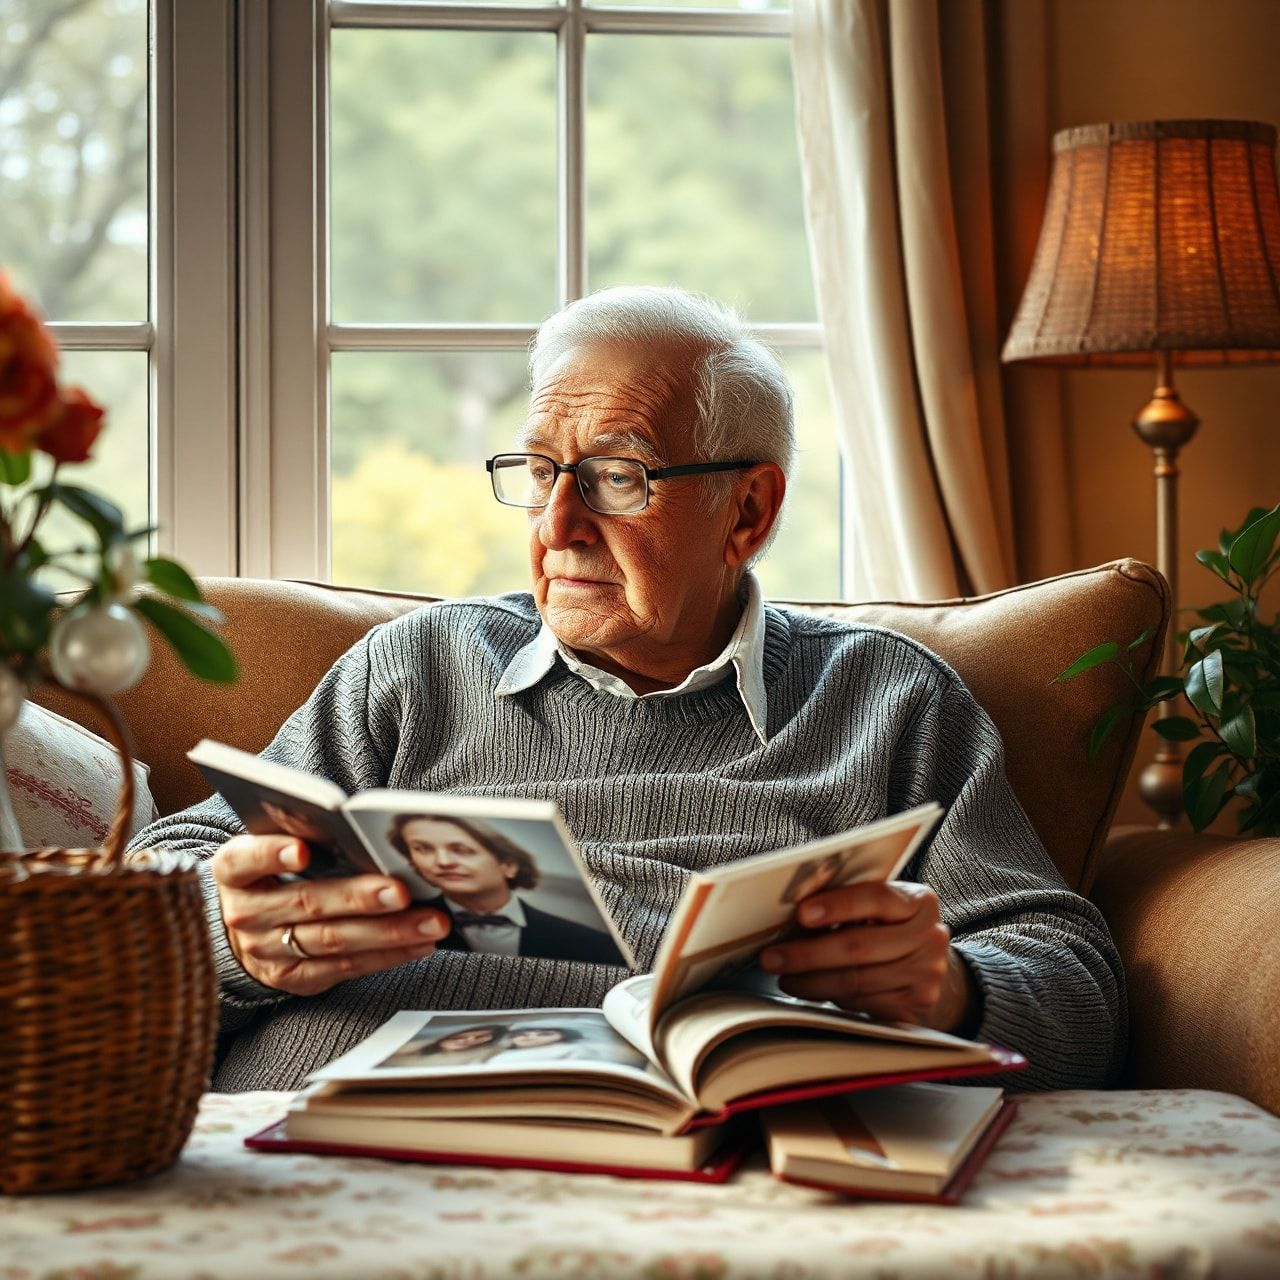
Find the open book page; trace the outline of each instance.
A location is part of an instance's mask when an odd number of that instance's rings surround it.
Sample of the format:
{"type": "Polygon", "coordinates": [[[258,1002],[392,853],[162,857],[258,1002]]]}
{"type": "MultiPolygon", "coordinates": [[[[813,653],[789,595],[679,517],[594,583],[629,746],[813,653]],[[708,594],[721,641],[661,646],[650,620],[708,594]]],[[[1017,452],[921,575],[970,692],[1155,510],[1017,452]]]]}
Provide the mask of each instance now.
{"type": "Polygon", "coordinates": [[[888,880],[900,873],[941,817],[941,807],[931,803],[853,830],[779,852],[754,857],[691,876],[669,925],[653,969],[654,983],[649,1000],[650,1037],[664,1011],[688,993],[712,985],[748,965],[763,947],[793,929],[796,904],[821,890],[867,880],[888,880]]]}
{"type": "Polygon", "coordinates": [[[635,975],[614,986],[605,996],[602,1003],[602,1012],[613,1029],[637,1049],[651,1062],[658,1064],[659,1058],[653,1040],[650,1012],[654,982],[653,974],[635,975]]]}
{"type": "Polygon", "coordinates": [[[554,803],[547,801],[403,791],[366,791],[346,802],[343,810],[377,862],[410,886],[416,898],[447,913],[455,926],[445,947],[634,967],[632,952],[606,912],[578,850],[554,803]]]}
{"type": "Polygon", "coordinates": [[[579,1121],[629,1125],[662,1133],[674,1133],[685,1127],[695,1110],[690,1102],[647,1090],[651,1082],[633,1090],[615,1078],[577,1078],[551,1083],[541,1076],[523,1081],[509,1078],[499,1090],[483,1078],[461,1087],[456,1079],[449,1089],[422,1089],[413,1081],[400,1085],[367,1085],[342,1082],[318,1082],[307,1089],[295,1104],[311,1113],[418,1120],[451,1119],[507,1120],[513,1117],[558,1122],[568,1117],[579,1121]]]}
{"type": "Polygon", "coordinates": [[[873,1076],[897,1072],[993,1062],[993,1055],[986,1046],[928,1028],[874,1022],[865,1016],[786,997],[714,991],[688,997],[661,1018],[654,1041],[656,1056],[680,1088],[706,1108],[714,1111],[734,1098],[767,1089],[841,1077],[873,1076]]]}
{"type": "Polygon", "coordinates": [[[597,1009],[553,1008],[453,1012],[401,1011],[362,1043],[307,1078],[311,1081],[340,1081],[378,1087],[409,1087],[421,1091],[468,1088],[505,1090],[521,1083],[567,1086],[590,1081],[672,1100],[687,1109],[688,1103],[668,1077],[611,1028],[597,1009]]]}

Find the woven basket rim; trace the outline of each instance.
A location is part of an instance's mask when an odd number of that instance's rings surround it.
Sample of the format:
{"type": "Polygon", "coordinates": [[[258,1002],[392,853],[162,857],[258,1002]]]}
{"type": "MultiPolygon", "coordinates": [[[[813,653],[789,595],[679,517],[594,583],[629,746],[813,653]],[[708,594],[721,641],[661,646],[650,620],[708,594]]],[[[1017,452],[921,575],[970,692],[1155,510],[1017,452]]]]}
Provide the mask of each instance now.
{"type": "Polygon", "coordinates": [[[134,889],[152,884],[163,885],[186,882],[198,876],[200,861],[193,853],[186,851],[157,851],[158,862],[139,860],[135,854],[114,863],[104,862],[101,849],[44,848],[38,850],[0,851],[0,891],[41,885],[49,891],[74,889],[92,885],[94,891],[134,889]],[[54,860],[59,855],[96,856],[96,863],[60,863],[54,860]]]}

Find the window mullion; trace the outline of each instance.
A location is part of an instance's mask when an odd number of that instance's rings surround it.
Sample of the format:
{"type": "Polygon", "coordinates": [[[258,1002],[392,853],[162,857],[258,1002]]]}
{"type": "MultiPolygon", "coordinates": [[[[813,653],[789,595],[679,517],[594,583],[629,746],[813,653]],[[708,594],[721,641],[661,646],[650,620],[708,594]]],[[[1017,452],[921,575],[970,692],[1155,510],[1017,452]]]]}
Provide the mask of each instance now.
{"type": "Polygon", "coordinates": [[[159,548],[203,574],[233,574],[237,568],[235,513],[235,346],[234,215],[233,0],[209,0],[201,5],[155,0],[154,173],[151,196],[153,357],[152,362],[152,489],[159,548]]]}
{"type": "Polygon", "coordinates": [[[557,34],[558,70],[557,80],[559,241],[559,298],[561,305],[583,296],[586,282],[585,259],[586,212],[585,179],[585,26],[581,0],[567,0],[567,12],[557,34]]]}
{"type": "MultiPolygon", "coordinates": [[[[258,141],[269,154],[246,172],[268,182],[269,227],[264,231],[270,266],[270,316],[260,328],[253,358],[258,361],[257,385],[249,384],[251,406],[265,396],[267,420],[248,419],[241,492],[247,505],[243,525],[248,535],[244,572],[262,576],[325,578],[329,567],[329,512],[328,283],[327,96],[328,24],[324,0],[270,6],[267,27],[256,36],[268,42],[268,130],[258,141]],[[269,481],[247,473],[264,449],[268,454],[269,481]]],[[[243,287],[253,290],[251,260],[241,265],[243,287]]],[[[242,212],[258,205],[252,192],[241,192],[242,212]]],[[[257,8],[256,0],[245,0],[246,9],[257,8]]]]}

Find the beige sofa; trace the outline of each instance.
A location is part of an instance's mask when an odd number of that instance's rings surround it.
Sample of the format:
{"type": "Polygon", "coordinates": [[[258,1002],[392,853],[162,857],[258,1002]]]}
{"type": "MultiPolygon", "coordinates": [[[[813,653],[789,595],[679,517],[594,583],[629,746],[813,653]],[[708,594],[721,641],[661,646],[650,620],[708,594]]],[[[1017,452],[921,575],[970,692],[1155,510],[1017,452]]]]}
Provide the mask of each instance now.
{"type": "MultiPolygon", "coordinates": [[[[1156,637],[1143,656],[1154,663],[1168,619],[1169,601],[1164,579],[1140,562],[1125,560],[983,597],[935,603],[807,604],[803,608],[889,626],[917,638],[952,663],[1004,735],[1010,780],[1065,880],[1090,896],[1105,912],[1127,967],[1130,1010],[1130,1047],[1125,1084],[1135,1087],[1199,1087],[1238,1093],[1280,1115],[1280,840],[1232,840],[1174,831],[1130,830],[1108,837],[1109,827],[1143,730],[1138,720],[1112,738],[1094,766],[1084,757],[1088,728],[1100,710],[1123,696],[1123,676],[1111,667],[1064,685],[1051,679],[1087,647],[1155,627],[1156,637]]],[[[225,636],[238,656],[242,675],[235,687],[210,687],[186,675],[167,651],[158,651],[144,682],[121,699],[140,758],[150,764],[153,795],[164,814],[205,796],[207,788],[183,753],[203,735],[254,750],[262,748],[337,656],[373,625],[425,603],[429,598],[295,582],[208,578],[202,588],[227,617],[225,636]]],[[[46,690],[40,700],[66,715],[92,724],[91,712],[56,690],[46,690]]]]}

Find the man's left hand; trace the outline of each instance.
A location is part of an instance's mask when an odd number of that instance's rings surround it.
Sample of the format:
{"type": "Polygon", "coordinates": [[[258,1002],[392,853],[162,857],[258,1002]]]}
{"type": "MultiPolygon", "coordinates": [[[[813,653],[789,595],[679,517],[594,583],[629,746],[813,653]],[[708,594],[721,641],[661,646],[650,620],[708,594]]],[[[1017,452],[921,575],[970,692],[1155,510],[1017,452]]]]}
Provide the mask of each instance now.
{"type": "Polygon", "coordinates": [[[880,1021],[913,1023],[960,1034],[972,1034],[978,1021],[979,993],[967,963],[951,944],[949,928],[941,921],[937,896],[927,885],[898,881],[883,883],[867,882],[826,890],[801,901],[796,915],[805,935],[768,946],[760,955],[761,968],[778,975],[783,992],[804,999],[833,1002],[844,1008],[863,1012],[880,1021]]]}

